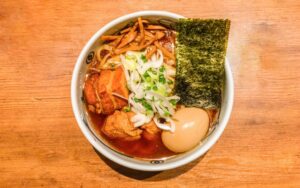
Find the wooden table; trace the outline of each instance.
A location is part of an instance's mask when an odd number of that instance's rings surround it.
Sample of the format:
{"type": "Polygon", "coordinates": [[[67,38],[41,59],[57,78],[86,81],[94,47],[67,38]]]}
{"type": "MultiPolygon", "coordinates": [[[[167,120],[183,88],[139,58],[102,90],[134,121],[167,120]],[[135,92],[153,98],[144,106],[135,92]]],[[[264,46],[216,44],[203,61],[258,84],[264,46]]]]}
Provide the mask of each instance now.
{"type": "Polygon", "coordinates": [[[19,1],[1,0],[0,5],[0,66],[0,187],[91,187],[102,186],[139,187],[143,186],[156,187],[191,187],[300,187],[300,23],[300,1],[211,1],[160,1],[156,3],[152,1],[90,1],[74,2],[70,0],[60,1],[19,1]],[[235,82],[235,100],[232,115],[227,128],[219,141],[204,157],[178,169],[153,173],[138,172],[121,167],[98,155],[85,138],[78,127],[72,112],[70,97],[70,80],[75,61],[85,43],[98,29],[116,17],[135,11],[148,9],[165,10],[181,14],[187,17],[213,18],[228,18],[232,20],[228,50],[228,56],[233,70],[235,82]]]}

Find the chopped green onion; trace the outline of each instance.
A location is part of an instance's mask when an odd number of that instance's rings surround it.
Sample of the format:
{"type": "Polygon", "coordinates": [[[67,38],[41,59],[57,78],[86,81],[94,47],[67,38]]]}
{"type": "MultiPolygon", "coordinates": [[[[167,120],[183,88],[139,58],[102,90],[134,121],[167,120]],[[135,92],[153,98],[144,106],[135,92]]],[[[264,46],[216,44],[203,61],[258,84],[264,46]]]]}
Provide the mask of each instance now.
{"type": "Polygon", "coordinates": [[[166,84],[166,80],[164,76],[165,75],[160,74],[162,75],[159,75],[159,82],[164,84],[165,82],[166,84]]]}
{"type": "Polygon", "coordinates": [[[171,115],[169,111],[164,111],[164,115],[166,116],[170,116],[171,115]]]}
{"type": "Polygon", "coordinates": [[[144,78],[150,77],[149,73],[148,72],[147,70],[143,75],[144,78]]]}
{"type": "Polygon", "coordinates": [[[131,60],[136,61],[136,57],[133,55],[126,55],[126,58],[125,56],[126,60],[130,60],[129,61],[131,60]]]}
{"type": "Polygon", "coordinates": [[[146,59],[145,52],[128,51],[125,55],[121,55],[121,60],[123,65],[127,83],[128,85],[128,89],[132,92],[129,96],[128,100],[131,107],[124,107],[122,110],[126,112],[131,111],[131,110],[137,113],[136,119],[140,119],[133,124],[137,127],[142,125],[150,121],[154,116],[160,118],[168,118],[173,115],[176,105],[179,100],[177,96],[172,96],[172,90],[173,86],[168,84],[175,83],[166,77],[166,68],[163,64],[163,54],[158,50],[159,55],[155,55],[151,57],[151,63],[146,59]]]}
{"type": "Polygon", "coordinates": [[[127,106],[123,108],[124,113],[125,112],[127,112],[131,111],[131,107],[129,106],[127,106]]]}
{"type": "Polygon", "coordinates": [[[151,78],[148,72],[146,71],[143,75],[145,81],[147,82],[151,82],[151,78]]]}
{"type": "Polygon", "coordinates": [[[169,85],[174,83],[172,80],[168,80],[167,82],[169,85]]]}
{"type": "Polygon", "coordinates": [[[169,102],[173,105],[175,106],[176,105],[178,101],[175,99],[171,99],[169,102]]]}
{"type": "Polygon", "coordinates": [[[151,110],[152,112],[152,106],[147,102],[146,102],[145,98],[143,101],[142,99],[142,104],[146,109],[147,110],[151,110]]]}
{"type": "Polygon", "coordinates": [[[145,64],[147,61],[147,59],[145,55],[143,54],[142,53],[141,58],[145,64]]]}
{"type": "Polygon", "coordinates": [[[152,68],[151,67],[148,71],[150,72],[148,73],[151,73],[155,75],[157,74],[157,71],[152,68]]]}
{"type": "Polygon", "coordinates": [[[134,98],[135,103],[136,102],[140,102],[142,100],[135,97],[134,98]]]}
{"type": "Polygon", "coordinates": [[[164,72],[165,71],[165,67],[163,66],[162,65],[159,69],[160,72],[164,72]]]}

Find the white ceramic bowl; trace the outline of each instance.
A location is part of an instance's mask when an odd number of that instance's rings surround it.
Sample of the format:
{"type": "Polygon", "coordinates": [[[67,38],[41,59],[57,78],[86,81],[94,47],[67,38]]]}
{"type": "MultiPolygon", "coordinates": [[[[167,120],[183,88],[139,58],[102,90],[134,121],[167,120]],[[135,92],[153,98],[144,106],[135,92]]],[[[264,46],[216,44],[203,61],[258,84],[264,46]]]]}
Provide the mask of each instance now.
{"type": "Polygon", "coordinates": [[[226,126],[230,116],[233,104],[234,88],[232,73],[227,58],[225,64],[225,72],[226,78],[225,83],[225,87],[219,121],[215,128],[202,143],[190,151],[173,157],[156,160],[144,160],[127,156],[116,151],[110,148],[103,139],[99,138],[91,126],[90,121],[85,108],[82,98],[82,89],[87,68],[86,62],[89,55],[93,56],[93,51],[99,43],[100,36],[104,34],[111,34],[127,25],[130,21],[135,20],[139,17],[142,17],[150,20],[154,22],[159,21],[163,21],[164,23],[173,22],[182,17],[181,15],[163,11],[140,11],[120,17],[107,24],[95,33],[82,50],[77,60],[73,73],[71,87],[71,96],[73,111],[78,124],[81,130],[90,143],[102,154],[109,159],[119,164],[132,169],[147,171],[158,171],[172,169],[186,164],[205,154],[216,142],[220,137],[226,126]]]}

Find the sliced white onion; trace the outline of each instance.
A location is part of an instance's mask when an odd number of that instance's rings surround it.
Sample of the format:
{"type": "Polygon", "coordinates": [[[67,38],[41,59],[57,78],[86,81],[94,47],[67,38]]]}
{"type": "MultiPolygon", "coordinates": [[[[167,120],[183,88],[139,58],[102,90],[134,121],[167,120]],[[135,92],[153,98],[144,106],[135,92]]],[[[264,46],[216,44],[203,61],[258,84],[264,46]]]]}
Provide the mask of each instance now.
{"type": "Polygon", "coordinates": [[[141,82],[141,79],[137,71],[132,71],[130,75],[129,85],[132,90],[133,91],[137,90],[137,89],[139,86],[141,82]]]}
{"type": "Polygon", "coordinates": [[[129,96],[128,101],[131,106],[132,104],[132,110],[136,113],[140,112],[141,113],[145,113],[145,109],[140,103],[136,103],[133,99],[134,95],[134,93],[131,93],[129,96]]]}
{"type": "Polygon", "coordinates": [[[154,105],[159,115],[163,117],[165,112],[161,107],[162,106],[158,103],[160,102],[155,102],[154,105]]]}
{"type": "Polygon", "coordinates": [[[112,95],[113,95],[117,97],[121,98],[125,100],[129,100],[128,99],[121,95],[117,93],[113,92],[112,91],[112,95]]]}
{"type": "Polygon", "coordinates": [[[140,85],[136,88],[135,95],[137,98],[143,98],[145,95],[143,87],[140,85]]]}
{"type": "Polygon", "coordinates": [[[128,70],[125,65],[126,62],[124,61],[126,61],[124,56],[122,55],[120,55],[122,66],[123,64],[122,68],[124,72],[125,77],[127,82],[127,85],[128,89],[132,90],[132,88],[130,86],[130,78],[128,70]]]}
{"type": "Polygon", "coordinates": [[[131,118],[131,122],[133,122],[135,127],[137,127],[143,125],[146,119],[146,116],[144,114],[138,113],[136,115],[131,118]]]}
{"type": "Polygon", "coordinates": [[[166,121],[170,123],[171,130],[169,131],[174,132],[175,130],[175,125],[174,121],[170,118],[167,118],[166,121]]]}
{"type": "Polygon", "coordinates": [[[163,130],[174,132],[175,130],[174,122],[173,125],[172,124],[170,121],[170,126],[166,124],[162,123],[159,122],[159,118],[158,116],[154,116],[154,117],[153,119],[158,128],[162,129],[163,130]]]}
{"type": "Polygon", "coordinates": [[[179,102],[180,98],[180,97],[175,95],[174,96],[168,97],[166,98],[169,100],[173,100],[171,99],[178,100],[179,102]]]}
{"type": "Polygon", "coordinates": [[[137,127],[141,126],[146,123],[149,123],[151,121],[152,117],[151,115],[150,117],[140,113],[137,113],[136,115],[131,118],[131,122],[133,122],[135,127],[137,127]]]}
{"type": "Polygon", "coordinates": [[[163,104],[166,108],[167,107],[168,112],[172,115],[174,114],[174,110],[172,105],[169,101],[165,102],[167,101],[164,101],[163,104]]]}
{"type": "MultiPolygon", "coordinates": [[[[157,52],[152,55],[150,59],[146,62],[141,58],[146,52],[140,52],[128,51],[125,56],[121,54],[120,57],[129,90],[132,92],[129,96],[128,101],[131,106],[131,110],[137,114],[131,118],[131,122],[133,122],[134,126],[137,127],[149,122],[153,119],[158,128],[169,131],[175,131],[175,125],[171,118],[164,112],[169,112],[172,116],[174,113],[174,106],[170,102],[171,99],[179,100],[179,96],[166,97],[153,91],[145,91],[147,86],[143,80],[143,76],[145,72],[152,68],[152,71],[157,71],[157,74],[152,74],[152,72],[148,72],[151,78],[157,80],[159,73],[159,69],[163,64],[164,58],[162,53],[159,49],[157,52]],[[134,98],[144,99],[152,106],[153,111],[149,112],[140,102],[135,102],[134,98]],[[162,118],[166,119],[166,123],[160,123],[158,118],[162,118]]],[[[167,78],[175,75],[175,69],[170,66],[165,64],[166,70],[164,73],[167,78]]],[[[157,88],[164,87],[167,85],[158,83],[157,88]]],[[[167,87],[164,92],[170,93],[172,89],[167,87]]],[[[118,96],[118,93],[113,95],[118,96]]]]}
{"type": "Polygon", "coordinates": [[[151,64],[153,68],[158,68],[162,66],[163,62],[163,55],[161,51],[162,50],[157,50],[157,53],[155,53],[151,56],[150,61],[149,63],[151,64]]]}
{"type": "Polygon", "coordinates": [[[150,63],[146,63],[142,66],[137,66],[137,69],[140,75],[143,75],[148,69],[153,67],[150,63]]]}
{"type": "Polygon", "coordinates": [[[176,70],[174,69],[166,69],[166,72],[167,76],[172,76],[173,78],[176,74],[176,70]]]}

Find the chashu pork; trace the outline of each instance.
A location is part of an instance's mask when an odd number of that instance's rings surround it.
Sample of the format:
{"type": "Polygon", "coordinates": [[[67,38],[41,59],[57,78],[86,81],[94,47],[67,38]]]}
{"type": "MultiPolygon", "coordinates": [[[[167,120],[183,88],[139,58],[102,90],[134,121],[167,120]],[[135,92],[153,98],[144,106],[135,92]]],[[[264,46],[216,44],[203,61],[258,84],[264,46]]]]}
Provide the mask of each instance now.
{"type": "Polygon", "coordinates": [[[150,122],[141,126],[141,129],[139,128],[134,127],[133,123],[129,120],[136,114],[133,112],[126,112],[116,110],[113,114],[108,116],[102,128],[102,132],[107,136],[112,139],[120,139],[128,141],[136,140],[140,139],[142,135],[148,140],[152,140],[159,136],[161,131],[156,125],[153,120],[150,122]]]}
{"type": "Polygon", "coordinates": [[[141,138],[141,136],[142,130],[138,128],[135,128],[133,124],[130,121],[131,114],[121,111],[116,110],[113,114],[108,116],[101,130],[107,136],[112,139],[122,139],[128,141],[137,140],[141,138]]]}
{"type": "Polygon", "coordinates": [[[85,83],[84,90],[84,96],[86,101],[88,105],[88,109],[93,112],[100,114],[100,113],[108,115],[114,113],[114,111],[122,108],[127,105],[127,100],[129,92],[126,86],[126,79],[123,71],[121,67],[119,67],[114,70],[106,69],[108,70],[103,70],[98,74],[93,74],[88,77],[85,83]]]}

